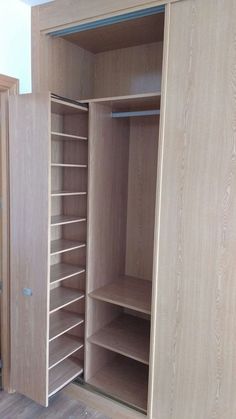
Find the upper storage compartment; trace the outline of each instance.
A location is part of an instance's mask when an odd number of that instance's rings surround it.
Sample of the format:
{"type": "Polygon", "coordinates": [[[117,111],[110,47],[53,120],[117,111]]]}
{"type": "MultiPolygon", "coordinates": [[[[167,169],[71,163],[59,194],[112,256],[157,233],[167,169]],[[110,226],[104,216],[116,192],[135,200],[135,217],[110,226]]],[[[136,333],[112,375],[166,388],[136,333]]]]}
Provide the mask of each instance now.
{"type": "Polygon", "coordinates": [[[161,88],[162,59],[164,30],[164,7],[154,7],[148,9],[96,21],[50,33],[51,39],[50,46],[52,53],[48,53],[49,89],[59,94],[79,100],[159,92],[161,88]],[[55,67],[57,76],[55,77],[55,67]],[[63,79],[63,83],[59,82],[63,79]]]}

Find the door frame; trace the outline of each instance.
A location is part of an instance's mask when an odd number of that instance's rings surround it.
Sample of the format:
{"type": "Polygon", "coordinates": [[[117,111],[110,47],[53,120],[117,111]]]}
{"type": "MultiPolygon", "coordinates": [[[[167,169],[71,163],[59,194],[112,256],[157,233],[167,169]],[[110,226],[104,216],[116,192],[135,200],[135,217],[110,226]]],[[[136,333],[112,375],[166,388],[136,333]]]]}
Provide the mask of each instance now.
{"type": "Polygon", "coordinates": [[[1,320],[0,324],[1,342],[2,379],[2,388],[6,391],[11,392],[10,367],[10,234],[10,215],[9,178],[9,96],[19,93],[19,82],[17,79],[0,74],[0,94],[1,116],[1,123],[0,127],[1,131],[1,138],[0,145],[1,151],[0,155],[1,185],[1,200],[2,223],[1,252],[2,266],[1,279],[2,283],[1,298],[1,320]]]}

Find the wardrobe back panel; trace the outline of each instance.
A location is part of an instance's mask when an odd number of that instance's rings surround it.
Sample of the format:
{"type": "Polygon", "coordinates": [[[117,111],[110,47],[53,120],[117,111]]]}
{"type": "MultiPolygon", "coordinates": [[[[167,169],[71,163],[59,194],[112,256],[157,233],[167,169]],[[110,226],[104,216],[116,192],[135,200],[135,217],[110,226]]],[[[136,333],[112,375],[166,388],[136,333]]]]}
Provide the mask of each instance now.
{"type": "Polygon", "coordinates": [[[154,232],[155,210],[156,186],[158,145],[159,123],[159,117],[154,116],[148,117],[130,118],[129,165],[127,226],[126,247],[126,275],[137,277],[149,280],[152,280],[153,262],[153,252],[154,232]]]}
{"type": "Polygon", "coordinates": [[[89,52],[71,43],[59,38],[53,38],[43,35],[42,37],[43,51],[41,59],[43,63],[43,70],[40,74],[40,90],[45,89],[62,96],[77,99],[87,98],[93,96],[94,86],[94,56],[89,52]]]}
{"type": "Polygon", "coordinates": [[[115,50],[102,53],[95,55],[95,76],[94,97],[104,97],[119,96],[133,94],[154,92],[160,90],[161,86],[162,58],[163,42],[159,42],[139,46],[115,50]]]}
{"type": "Polygon", "coordinates": [[[118,121],[111,118],[111,107],[99,104],[90,104],[90,121],[89,144],[90,149],[89,166],[89,225],[88,272],[89,278],[88,283],[90,292],[114,280],[124,271],[125,259],[125,238],[127,203],[127,185],[129,142],[129,120],[118,121]]]}
{"type": "Polygon", "coordinates": [[[181,1],[179,0],[155,0],[157,1],[149,0],[115,0],[111,1],[103,0],[90,0],[89,2],[86,0],[57,0],[56,4],[50,2],[33,8],[37,17],[37,24],[40,30],[45,30],[62,25],[69,25],[77,21],[101,19],[104,15],[111,16],[115,14],[127,13],[128,12],[139,9],[144,9],[150,7],[157,6],[174,1],[181,1]]]}
{"type": "MultiPolygon", "coordinates": [[[[89,206],[88,245],[87,290],[88,294],[94,290],[116,279],[124,271],[125,261],[125,238],[127,203],[127,189],[129,138],[129,120],[118,121],[111,118],[111,107],[98,104],[90,104],[89,143],[90,150],[89,165],[89,195],[90,199],[89,206]]],[[[87,336],[90,336],[118,315],[119,308],[106,304],[92,300],[88,295],[87,302],[87,336]]],[[[87,344],[86,370],[85,375],[87,380],[108,361],[108,355],[113,356],[102,349],[94,347],[94,345],[87,344]]]]}
{"type": "Polygon", "coordinates": [[[235,34],[236,8],[235,0],[186,0],[171,5],[165,119],[164,148],[158,268],[156,343],[151,370],[154,378],[152,418],[159,419],[179,418],[183,419],[216,418],[233,419],[236,415],[235,391],[236,385],[236,358],[235,353],[236,331],[236,173],[236,38],[235,34]]]}
{"type": "Polygon", "coordinates": [[[48,376],[47,372],[48,360],[48,307],[49,303],[48,286],[49,279],[48,274],[48,236],[49,222],[48,218],[49,204],[49,168],[48,164],[50,152],[49,145],[49,129],[50,125],[49,112],[49,94],[38,94],[36,95],[25,95],[10,97],[10,171],[11,229],[10,251],[11,255],[11,299],[12,303],[11,308],[11,385],[17,391],[42,404],[47,405],[47,396],[48,376]],[[28,289],[29,295],[24,294],[28,289]]]}

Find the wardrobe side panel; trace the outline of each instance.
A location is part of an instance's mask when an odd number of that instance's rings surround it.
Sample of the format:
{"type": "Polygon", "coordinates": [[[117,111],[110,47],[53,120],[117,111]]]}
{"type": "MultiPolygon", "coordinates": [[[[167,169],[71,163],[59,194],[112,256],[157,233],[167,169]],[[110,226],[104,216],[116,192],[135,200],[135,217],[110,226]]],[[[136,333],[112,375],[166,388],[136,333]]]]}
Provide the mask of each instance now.
{"type": "Polygon", "coordinates": [[[236,417],[236,353],[235,349],[236,335],[236,172],[236,6],[235,0],[185,0],[171,5],[166,103],[166,108],[161,111],[164,122],[164,135],[161,139],[164,147],[161,193],[157,275],[157,318],[154,351],[152,358],[153,378],[153,408],[148,417],[154,419],[231,419],[236,417]]]}
{"type": "Polygon", "coordinates": [[[10,240],[11,272],[11,369],[12,387],[18,392],[43,405],[47,405],[48,384],[47,380],[48,352],[47,344],[48,336],[48,306],[49,302],[48,285],[48,266],[49,190],[49,131],[50,127],[49,110],[49,94],[39,94],[37,95],[26,95],[10,97],[10,221],[11,225],[10,240]],[[24,295],[24,289],[32,292],[31,296],[24,295]]]}

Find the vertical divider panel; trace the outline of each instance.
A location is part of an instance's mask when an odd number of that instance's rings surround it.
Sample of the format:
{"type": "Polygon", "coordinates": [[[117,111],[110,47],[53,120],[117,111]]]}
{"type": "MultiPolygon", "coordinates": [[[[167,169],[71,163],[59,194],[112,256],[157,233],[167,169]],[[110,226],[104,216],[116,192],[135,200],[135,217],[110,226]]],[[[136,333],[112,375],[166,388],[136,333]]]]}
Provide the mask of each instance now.
{"type": "MultiPolygon", "coordinates": [[[[99,302],[89,297],[89,293],[115,279],[124,271],[125,261],[126,235],[127,197],[128,160],[129,152],[129,120],[117,121],[112,119],[110,106],[98,104],[90,104],[89,119],[89,191],[88,220],[87,282],[86,337],[90,336],[119,314],[119,308],[99,302]]],[[[114,355],[105,353],[104,350],[86,342],[86,360],[85,377],[86,381],[108,361],[114,355]]]]}
{"type": "Polygon", "coordinates": [[[48,247],[49,239],[48,235],[49,227],[49,190],[50,186],[49,163],[50,154],[49,147],[50,114],[49,101],[49,93],[10,97],[10,189],[11,241],[10,245],[11,267],[11,375],[13,388],[18,392],[45,406],[48,404],[48,370],[49,298],[49,251],[48,247]]]}

